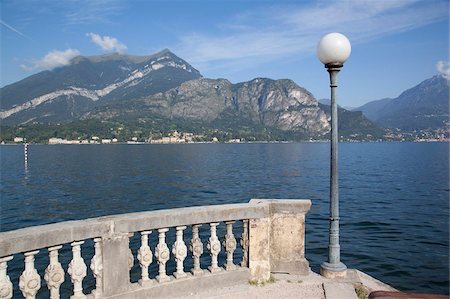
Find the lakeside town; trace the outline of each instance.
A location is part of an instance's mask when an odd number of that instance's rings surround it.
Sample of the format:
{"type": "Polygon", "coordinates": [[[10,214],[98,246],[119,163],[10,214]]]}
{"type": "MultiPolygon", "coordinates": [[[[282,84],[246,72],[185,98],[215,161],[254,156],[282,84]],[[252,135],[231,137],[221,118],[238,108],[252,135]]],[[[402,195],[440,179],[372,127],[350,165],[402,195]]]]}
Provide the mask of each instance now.
{"type": "MultiPolygon", "coordinates": [[[[89,139],[67,139],[56,137],[48,138],[48,145],[67,144],[155,144],[175,144],[198,143],[263,143],[268,142],[275,143],[280,142],[285,143],[291,141],[284,141],[270,140],[272,141],[247,140],[243,138],[232,138],[220,140],[216,137],[212,137],[205,134],[196,134],[188,132],[179,132],[176,130],[166,136],[142,138],[134,137],[126,141],[121,141],[117,138],[106,138],[99,136],[93,136],[89,139]]],[[[362,138],[358,134],[353,134],[347,137],[341,136],[340,139],[341,142],[381,142],[385,141],[416,142],[450,142],[450,131],[442,128],[435,130],[422,130],[415,132],[403,132],[399,130],[388,130],[383,139],[378,139],[374,140],[372,136],[364,136],[367,138],[362,138]]],[[[25,137],[15,136],[12,143],[26,143],[27,141],[25,137]]],[[[309,138],[303,142],[326,142],[326,139],[309,138]]],[[[2,141],[1,144],[6,144],[7,142],[2,141]]]]}
{"type": "MultiPolygon", "coordinates": [[[[175,131],[166,136],[159,138],[154,138],[150,137],[143,140],[141,140],[137,137],[133,137],[129,140],[125,142],[121,142],[116,138],[102,138],[98,136],[93,136],[89,139],[73,139],[73,140],[54,137],[48,139],[48,145],[65,144],[124,144],[122,143],[131,144],[140,144],[144,143],[159,144],[169,144],[192,143],[219,143],[218,137],[213,137],[209,140],[205,135],[201,134],[197,134],[186,132],[181,132],[175,131]]],[[[15,137],[13,141],[16,143],[26,143],[26,138],[22,137],[15,137]]],[[[229,143],[239,143],[244,142],[238,138],[236,139],[230,139],[224,142],[229,143]]]]}

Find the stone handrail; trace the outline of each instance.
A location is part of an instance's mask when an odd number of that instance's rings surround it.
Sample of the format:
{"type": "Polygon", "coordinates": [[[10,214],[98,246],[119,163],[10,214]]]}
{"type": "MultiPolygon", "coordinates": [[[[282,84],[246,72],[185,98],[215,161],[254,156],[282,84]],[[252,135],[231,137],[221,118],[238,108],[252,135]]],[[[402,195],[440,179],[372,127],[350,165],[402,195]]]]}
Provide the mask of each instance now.
{"type": "Polygon", "coordinates": [[[248,204],[234,204],[203,206],[140,212],[107,216],[82,220],[68,221],[44,225],[36,226],[0,233],[0,257],[17,253],[24,252],[80,240],[91,239],[101,236],[108,236],[118,233],[126,233],[168,227],[225,221],[239,219],[261,218],[268,214],[268,206],[246,203],[248,204]]]}
{"type": "Polygon", "coordinates": [[[44,276],[51,298],[59,298],[59,289],[64,280],[64,270],[58,259],[58,250],[69,242],[72,250],[72,260],[67,268],[73,285],[73,294],[70,298],[86,298],[82,284],[87,268],[82,257],[81,246],[85,240],[93,239],[95,253],[90,265],[96,284],[95,290],[87,297],[100,298],[139,298],[165,296],[176,294],[177,290],[193,289],[195,285],[233,284],[238,280],[253,279],[257,281],[268,280],[271,272],[303,273],[309,270],[309,265],[304,256],[304,228],[305,216],[311,205],[310,200],[251,200],[250,203],[192,207],[124,214],[37,226],[0,233],[0,298],[12,298],[13,287],[7,272],[7,264],[17,253],[25,253],[25,269],[20,277],[19,288],[25,298],[34,298],[41,287],[41,279],[34,265],[35,256],[40,249],[47,248],[50,260],[44,276]],[[141,269],[141,278],[138,283],[130,283],[130,270],[133,264],[134,258],[129,246],[129,237],[137,232],[141,235],[141,246],[137,252],[137,256],[141,269]],[[201,268],[200,259],[204,249],[204,245],[199,235],[199,228],[202,224],[209,226],[210,237],[206,243],[212,261],[207,271],[201,268]],[[237,221],[242,221],[243,225],[240,243],[244,258],[239,266],[234,264],[233,255],[238,244],[233,232],[233,224],[237,221]],[[171,227],[176,229],[176,240],[171,249],[166,245],[166,234],[171,227]],[[158,244],[152,249],[148,243],[148,237],[152,230],[158,230],[158,244]],[[176,271],[169,276],[166,272],[166,264],[172,254],[176,263],[176,271]],[[184,271],[184,262],[188,253],[189,246],[194,268],[188,273],[184,271]],[[149,277],[149,267],[155,258],[159,267],[158,274],[154,280],[149,277]],[[218,256],[222,246],[228,255],[223,268],[218,265],[218,256]],[[191,225],[192,237],[187,247],[182,232],[191,225]],[[226,234],[222,237],[217,235],[217,227],[221,221],[226,224],[226,234]]]}

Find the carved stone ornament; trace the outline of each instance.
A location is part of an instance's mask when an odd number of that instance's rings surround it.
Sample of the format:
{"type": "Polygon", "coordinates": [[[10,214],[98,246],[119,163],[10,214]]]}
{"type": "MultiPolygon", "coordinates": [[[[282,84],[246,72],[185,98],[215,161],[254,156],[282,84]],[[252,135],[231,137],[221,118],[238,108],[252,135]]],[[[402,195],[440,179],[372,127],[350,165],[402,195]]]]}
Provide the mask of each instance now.
{"type": "Polygon", "coordinates": [[[70,263],[69,262],[68,272],[71,277],[71,280],[74,286],[73,291],[73,295],[69,298],[74,299],[83,299],[87,297],[83,294],[82,282],[87,272],[87,267],[81,255],[81,249],[80,245],[82,245],[85,241],[71,242],[73,257],[70,263]]]}
{"type": "Polygon", "coordinates": [[[102,239],[100,238],[94,238],[94,242],[95,254],[91,260],[90,268],[92,271],[93,275],[96,280],[96,288],[92,292],[94,296],[94,298],[101,298],[102,296],[103,283],[102,279],[103,275],[102,249],[102,239]]]}
{"type": "Polygon", "coordinates": [[[197,224],[192,226],[192,239],[191,239],[189,244],[189,248],[192,253],[193,261],[193,269],[191,269],[191,272],[195,275],[199,275],[203,273],[203,271],[200,267],[200,258],[203,253],[203,244],[199,236],[199,230],[200,224],[197,224]]]}
{"type": "Polygon", "coordinates": [[[168,228],[158,229],[159,235],[159,242],[155,250],[155,256],[159,265],[159,274],[156,278],[158,282],[162,282],[169,281],[170,277],[166,275],[166,264],[170,257],[170,252],[168,247],[165,241],[165,233],[169,230],[168,228]]]}
{"type": "Polygon", "coordinates": [[[140,284],[143,285],[144,283],[148,283],[150,281],[149,276],[148,268],[151,263],[152,263],[153,259],[153,254],[148,244],[148,235],[152,232],[150,231],[142,231],[141,234],[141,246],[138,251],[137,256],[137,258],[141,267],[141,277],[140,284]]]}
{"type": "Polygon", "coordinates": [[[44,278],[50,291],[50,299],[58,299],[60,295],[60,285],[65,281],[64,275],[64,271],[61,265],[58,260],[58,250],[62,248],[62,244],[61,245],[48,248],[49,254],[49,259],[50,261],[48,267],[46,268],[44,278]]]}
{"type": "Polygon", "coordinates": [[[227,223],[226,221],[227,229],[227,233],[224,238],[223,245],[224,246],[227,253],[227,262],[224,267],[228,270],[232,270],[236,268],[236,267],[233,263],[233,254],[236,249],[237,243],[232,230],[232,224],[236,221],[228,221],[227,223]]]}
{"type": "Polygon", "coordinates": [[[177,270],[174,274],[175,277],[178,278],[186,277],[187,276],[185,272],[184,273],[184,268],[183,263],[187,255],[187,247],[183,239],[183,232],[186,228],[186,226],[178,226],[180,227],[176,227],[176,241],[173,245],[172,252],[175,257],[177,264],[177,270]]]}
{"type": "Polygon", "coordinates": [[[248,267],[248,248],[249,244],[248,225],[249,221],[247,220],[243,220],[243,230],[240,241],[240,244],[242,248],[243,252],[243,257],[241,262],[241,266],[244,267],[248,267]]]}
{"type": "Polygon", "coordinates": [[[27,299],[33,299],[41,286],[41,279],[34,266],[34,262],[35,258],[33,257],[40,251],[34,251],[30,252],[24,253],[25,257],[25,269],[20,277],[19,282],[19,287],[22,292],[23,296],[27,299]]]}
{"type": "Polygon", "coordinates": [[[8,275],[7,274],[7,262],[13,259],[13,256],[8,256],[6,257],[0,258],[0,298],[3,299],[8,299],[12,298],[13,294],[13,286],[8,275]]]}
{"type": "Polygon", "coordinates": [[[208,241],[207,247],[210,252],[211,258],[211,266],[208,268],[212,273],[221,271],[221,268],[218,267],[218,255],[221,249],[221,245],[216,232],[216,228],[219,223],[210,223],[210,227],[211,235],[208,241]]]}

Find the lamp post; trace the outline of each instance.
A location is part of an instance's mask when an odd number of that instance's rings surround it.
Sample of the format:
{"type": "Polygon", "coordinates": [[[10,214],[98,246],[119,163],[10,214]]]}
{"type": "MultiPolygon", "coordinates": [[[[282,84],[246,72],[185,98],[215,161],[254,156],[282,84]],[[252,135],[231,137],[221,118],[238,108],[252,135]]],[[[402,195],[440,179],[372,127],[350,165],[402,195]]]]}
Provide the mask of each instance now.
{"type": "Polygon", "coordinates": [[[330,217],[329,236],[328,261],[321,264],[320,273],[324,276],[330,278],[345,277],[347,268],[340,260],[339,229],[339,198],[338,175],[338,121],[336,97],[337,81],[337,75],[344,63],[348,58],[351,52],[351,46],[349,40],[343,35],[339,33],[329,33],[321,38],[317,47],[317,55],[319,59],[325,66],[330,76],[331,98],[331,154],[330,177],[330,217]]]}

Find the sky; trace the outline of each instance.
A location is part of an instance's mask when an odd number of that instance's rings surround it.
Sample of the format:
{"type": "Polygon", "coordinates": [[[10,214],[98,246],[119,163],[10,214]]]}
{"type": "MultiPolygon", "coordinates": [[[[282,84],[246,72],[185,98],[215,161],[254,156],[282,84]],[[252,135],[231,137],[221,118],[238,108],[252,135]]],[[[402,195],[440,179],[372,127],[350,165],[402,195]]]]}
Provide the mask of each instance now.
{"type": "Polygon", "coordinates": [[[329,98],[329,75],[316,56],[317,44],[321,37],[330,32],[340,32],[348,37],[352,45],[352,53],[339,74],[337,102],[344,107],[358,107],[370,101],[388,97],[395,98],[402,92],[439,73],[450,79],[449,52],[449,2],[445,0],[356,0],[303,1],[233,0],[159,0],[0,0],[1,68],[0,86],[5,86],[42,71],[70,64],[70,59],[78,55],[92,56],[113,52],[136,55],[148,55],[167,48],[199,70],[205,78],[225,78],[234,83],[250,80],[259,77],[278,79],[288,78],[307,89],[318,99],[329,98]]]}

